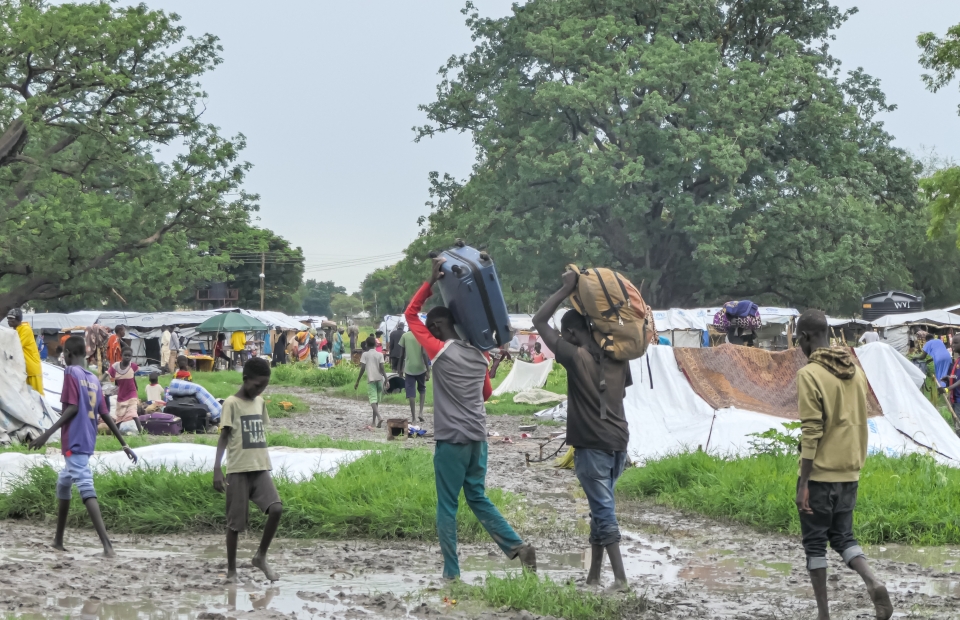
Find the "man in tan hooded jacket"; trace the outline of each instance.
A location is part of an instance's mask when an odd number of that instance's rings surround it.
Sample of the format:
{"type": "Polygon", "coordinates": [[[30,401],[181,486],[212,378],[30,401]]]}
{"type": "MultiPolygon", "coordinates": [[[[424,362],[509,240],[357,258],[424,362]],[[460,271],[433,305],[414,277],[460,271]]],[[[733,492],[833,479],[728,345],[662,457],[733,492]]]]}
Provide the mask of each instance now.
{"type": "Polygon", "coordinates": [[[826,549],[828,542],[848,566],[862,577],[876,609],[876,619],[887,620],[892,616],[893,610],[885,585],[874,576],[853,533],[853,513],[856,504],[859,476],[867,455],[867,382],[864,372],[856,363],[850,349],[829,347],[827,316],[819,310],[807,310],[797,321],[798,343],[810,361],[797,375],[800,420],[802,433],[799,477],[796,497],[807,564],[818,606],[818,620],[829,620],[826,549]]]}

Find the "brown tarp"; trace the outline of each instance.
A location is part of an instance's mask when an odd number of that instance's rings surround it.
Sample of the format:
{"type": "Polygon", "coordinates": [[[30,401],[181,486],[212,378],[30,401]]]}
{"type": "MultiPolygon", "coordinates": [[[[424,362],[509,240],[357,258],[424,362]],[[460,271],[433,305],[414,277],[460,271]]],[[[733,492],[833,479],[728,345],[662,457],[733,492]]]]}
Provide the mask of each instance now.
{"type": "MultiPolygon", "coordinates": [[[[801,349],[795,348],[780,352],[771,352],[757,348],[725,344],[718,347],[706,348],[675,348],[674,353],[680,368],[690,382],[695,392],[715,409],[734,407],[794,420],[799,420],[796,372],[808,362],[801,349]]],[[[882,415],[882,410],[871,388],[868,394],[868,416],[873,417],[882,415]]]]}

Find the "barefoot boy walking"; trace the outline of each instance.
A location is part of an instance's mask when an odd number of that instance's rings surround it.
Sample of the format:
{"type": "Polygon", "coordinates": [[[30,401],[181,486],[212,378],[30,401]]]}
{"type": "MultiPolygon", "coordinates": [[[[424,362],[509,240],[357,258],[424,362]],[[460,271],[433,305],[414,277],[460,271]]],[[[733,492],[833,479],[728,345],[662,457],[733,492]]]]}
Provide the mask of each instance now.
{"type": "Polygon", "coordinates": [[[267,449],[265,426],[269,419],[265,403],[261,395],[269,383],[271,372],[270,363],[262,358],[252,358],[245,363],[243,369],[243,384],[238,392],[224,401],[222,410],[221,431],[216,453],[213,484],[216,491],[226,494],[227,546],[228,571],[227,581],[234,584],[237,580],[236,559],[239,533],[247,528],[249,502],[253,503],[268,516],[259,548],[251,564],[261,570],[270,581],[278,581],[279,575],[267,564],[267,552],[277,530],[283,510],[281,501],[271,476],[271,463],[267,449]],[[221,465],[225,449],[227,453],[227,474],[225,479],[221,465]]]}
{"type": "MultiPolygon", "coordinates": [[[[568,399],[566,443],[574,448],[574,466],[576,475],[587,498],[590,509],[590,526],[591,562],[586,584],[599,585],[604,553],[609,557],[615,580],[611,590],[627,590],[628,584],[620,548],[621,535],[616,515],[614,488],[625,467],[629,434],[623,403],[626,388],[631,384],[629,363],[607,359],[591,334],[585,317],[574,310],[567,311],[562,317],[560,333],[548,323],[566,298],[576,291],[579,274],[569,270],[562,277],[563,286],[544,303],[532,320],[537,332],[562,366],[567,370],[568,399]],[[605,380],[605,390],[600,387],[605,380]]],[[[543,356],[537,342],[537,355],[543,356]]]]}
{"type": "Polygon", "coordinates": [[[797,379],[802,436],[800,468],[796,499],[799,512],[803,544],[818,609],[818,620],[830,620],[827,592],[827,542],[840,555],[845,563],[860,575],[875,606],[877,620],[888,620],[894,612],[887,590],[871,571],[863,552],[853,535],[853,515],[857,498],[859,475],[867,454],[867,382],[863,371],[856,364],[847,348],[829,348],[827,317],[819,310],[807,310],[797,320],[798,343],[810,362],[798,372],[797,379]]]}
{"type": "Polygon", "coordinates": [[[60,418],[52,427],[30,443],[29,448],[39,450],[57,430],[61,429],[61,450],[66,462],[58,477],[56,494],[59,501],[57,527],[53,548],[64,551],[63,538],[70,507],[72,486],[76,486],[102,544],[105,557],[115,557],[115,553],[106,532],[93,482],[89,461],[95,450],[98,424],[98,417],[102,419],[117,438],[130,460],[137,462],[137,456],[126,444],[117,426],[109,414],[100,383],[95,375],[85,368],[86,347],[84,339],[79,336],[72,336],[66,340],[64,347],[65,368],[61,402],[64,406],[60,418]]]}
{"type": "Polygon", "coordinates": [[[383,420],[379,413],[379,405],[383,397],[383,388],[386,375],[384,364],[384,357],[382,353],[376,350],[376,338],[371,334],[364,343],[366,348],[361,356],[359,374],[354,387],[357,391],[360,381],[366,372],[367,378],[367,390],[369,402],[372,408],[373,416],[372,424],[375,424],[378,428],[382,426],[383,420]]]}
{"type": "Polygon", "coordinates": [[[492,391],[487,371],[487,358],[478,349],[459,339],[451,311],[441,305],[428,311],[425,326],[417,317],[424,303],[432,295],[431,286],[442,277],[441,266],[445,259],[438,258],[433,261],[432,280],[423,284],[406,309],[405,318],[417,340],[433,361],[435,447],[434,464],[438,498],[437,515],[437,530],[444,562],[443,577],[452,580],[460,576],[457,552],[457,521],[458,499],[462,488],[467,502],[479,521],[509,559],[519,558],[524,568],[536,571],[536,554],[534,546],[524,542],[485,495],[485,477],[487,465],[486,416],[484,403],[492,391]]]}

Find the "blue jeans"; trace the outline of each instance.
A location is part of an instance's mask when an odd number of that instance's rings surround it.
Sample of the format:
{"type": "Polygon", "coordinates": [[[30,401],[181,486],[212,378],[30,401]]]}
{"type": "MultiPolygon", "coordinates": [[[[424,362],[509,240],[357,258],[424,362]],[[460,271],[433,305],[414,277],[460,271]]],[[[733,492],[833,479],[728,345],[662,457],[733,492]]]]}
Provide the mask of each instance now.
{"type": "Polygon", "coordinates": [[[70,500],[73,484],[77,487],[83,501],[97,497],[94,487],[92,471],[89,466],[90,455],[80,454],[75,454],[71,456],[65,456],[65,465],[59,474],[57,484],[56,493],[58,500],[70,500]]]}
{"type": "Polygon", "coordinates": [[[575,473],[586,495],[591,512],[590,529],[590,544],[605,546],[619,542],[621,538],[615,511],[614,487],[624,469],[626,461],[626,451],[608,451],[592,449],[574,448],[575,473]]]}
{"type": "Polygon", "coordinates": [[[434,458],[436,485],[438,498],[436,523],[441,551],[444,559],[443,577],[449,580],[460,576],[457,552],[457,516],[459,496],[462,488],[467,503],[481,524],[510,560],[516,557],[523,542],[485,494],[485,479],[488,447],[486,441],[478,441],[460,445],[437,440],[434,458]]]}

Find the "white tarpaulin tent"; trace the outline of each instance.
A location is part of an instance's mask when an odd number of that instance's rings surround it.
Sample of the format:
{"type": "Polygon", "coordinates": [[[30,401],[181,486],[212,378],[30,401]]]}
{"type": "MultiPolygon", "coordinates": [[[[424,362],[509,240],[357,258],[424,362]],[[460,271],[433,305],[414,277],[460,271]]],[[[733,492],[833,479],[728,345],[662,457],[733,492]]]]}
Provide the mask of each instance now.
{"type": "Polygon", "coordinates": [[[515,393],[530,389],[543,387],[553,367],[553,360],[549,360],[536,364],[516,360],[510,372],[504,380],[493,392],[494,396],[510,393],[515,393]]]}
{"type": "Polygon", "coordinates": [[[658,334],[669,339],[672,346],[698,348],[703,346],[703,338],[706,327],[704,320],[704,316],[699,314],[698,311],[673,308],[668,310],[653,310],[653,316],[654,324],[658,334]]]}
{"type": "MultiPolygon", "coordinates": [[[[749,435],[775,428],[782,430],[785,418],[734,408],[714,410],[694,390],[679,368],[672,347],[652,346],[647,351],[653,377],[653,390],[649,381],[636,381],[628,388],[624,404],[630,431],[628,454],[635,462],[699,448],[714,454],[745,455],[750,452],[749,435]]],[[[869,419],[869,452],[896,455],[915,452],[930,452],[942,462],[960,467],[960,440],[918,388],[922,373],[890,347],[882,343],[872,343],[855,349],[884,415],[869,419]]],[[[631,362],[633,377],[647,377],[646,360],[642,358],[631,362]]]]}
{"type": "Polygon", "coordinates": [[[218,313],[234,311],[255,318],[271,328],[279,327],[285,330],[295,330],[302,331],[310,328],[295,318],[281,312],[273,311],[263,311],[240,309],[220,309],[213,312],[218,313]]]}
{"type": "Polygon", "coordinates": [[[878,328],[883,342],[891,346],[901,353],[906,354],[909,350],[910,327],[916,325],[930,325],[940,327],[960,327],[960,315],[942,309],[940,310],[927,310],[910,313],[885,315],[872,323],[878,328]]]}
{"type": "MultiPolygon", "coordinates": [[[[384,333],[385,339],[396,328],[398,323],[402,321],[406,323],[404,316],[400,315],[385,315],[383,321],[379,324],[378,329],[384,333]]],[[[426,314],[421,312],[418,316],[421,322],[425,323],[426,319],[426,314]]],[[[409,331],[409,327],[408,325],[404,331],[409,331]]]]}
{"type": "MultiPolygon", "coordinates": [[[[139,462],[133,465],[124,452],[97,452],[89,462],[94,471],[107,471],[126,472],[135,468],[176,468],[182,471],[213,471],[216,447],[190,443],[167,443],[147,446],[135,449],[139,462]]],[[[315,474],[335,475],[339,467],[366,455],[368,451],[332,449],[299,449],[278,447],[268,449],[274,476],[281,476],[294,481],[308,480],[315,474]]],[[[65,465],[61,455],[29,454],[8,452],[0,455],[0,493],[6,492],[8,486],[32,467],[48,465],[58,472],[65,465]]]]}
{"type": "Polygon", "coordinates": [[[57,414],[52,411],[43,397],[26,384],[26,367],[19,336],[16,331],[3,325],[0,329],[0,444],[6,444],[14,440],[21,442],[38,436],[45,430],[51,427],[57,418],[57,414]]]}

